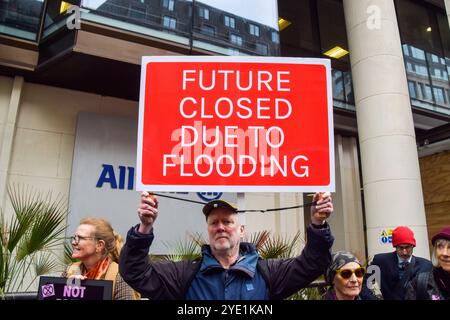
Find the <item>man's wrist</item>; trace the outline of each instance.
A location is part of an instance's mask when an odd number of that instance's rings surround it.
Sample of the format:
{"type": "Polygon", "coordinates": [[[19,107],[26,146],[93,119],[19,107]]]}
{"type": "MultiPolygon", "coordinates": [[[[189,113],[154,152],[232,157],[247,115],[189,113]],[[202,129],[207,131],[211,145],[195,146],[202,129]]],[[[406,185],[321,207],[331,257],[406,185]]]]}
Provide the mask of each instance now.
{"type": "Polygon", "coordinates": [[[152,225],[145,225],[141,223],[142,224],[139,224],[136,231],[142,234],[150,234],[152,230],[152,225]]]}
{"type": "Polygon", "coordinates": [[[327,227],[327,223],[324,219],[324,221],[312,221],[311,223],[312,227],[318,229],[322,229],[327,227]]]}

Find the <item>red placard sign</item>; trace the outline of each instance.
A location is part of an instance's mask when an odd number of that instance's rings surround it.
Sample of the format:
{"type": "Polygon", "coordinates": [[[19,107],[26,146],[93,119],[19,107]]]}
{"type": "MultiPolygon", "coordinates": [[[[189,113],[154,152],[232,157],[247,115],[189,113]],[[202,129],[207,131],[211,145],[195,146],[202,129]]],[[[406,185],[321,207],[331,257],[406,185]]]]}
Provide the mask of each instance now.
{"type": "Polygon", "coordinates": [[[142,63],[137,162],[137,189],[157,191],[199,191],[246,192],[259,191],[282,192],[334,191],[334,151],[330,61],[325,59],[254,57],[144,57],[142,63]]]}

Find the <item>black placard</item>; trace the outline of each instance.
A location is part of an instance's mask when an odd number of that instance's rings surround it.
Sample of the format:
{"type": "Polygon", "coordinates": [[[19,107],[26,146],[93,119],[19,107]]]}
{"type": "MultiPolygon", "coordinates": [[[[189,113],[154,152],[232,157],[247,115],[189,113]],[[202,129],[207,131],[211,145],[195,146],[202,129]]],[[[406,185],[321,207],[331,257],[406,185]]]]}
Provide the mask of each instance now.
{"type": "Polygon", "coordinates": [[[75,279],[69,279],[62,277],[52,277],[42,276],[40,278],[38,290],[38,300],[112,300],[112,288],[113,282],[106,280],[89,280],[75,281],[75,279]]]}

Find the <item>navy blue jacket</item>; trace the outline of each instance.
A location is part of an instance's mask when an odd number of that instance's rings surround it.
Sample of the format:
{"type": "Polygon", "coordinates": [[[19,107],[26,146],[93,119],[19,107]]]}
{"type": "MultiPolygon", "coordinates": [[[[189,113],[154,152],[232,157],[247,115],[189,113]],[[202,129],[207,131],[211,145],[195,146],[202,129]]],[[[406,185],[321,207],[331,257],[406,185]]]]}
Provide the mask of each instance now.
{"type": "Polygon", "coordinates": [[[328,225],[320,229],[314,228],[310,225],[307,229],[307,241],[305,247],[300,255],[294,258],[264,260],[259,258],[251,244],[241,243],[241,256],[245,256],[245,262],[241,260],[228,270],[223,269],[215,264],[208,248],[203,248],[202,261],[160,261],[156,262],[148,260],[148,251],[154,237],[152,233],[146,235],[138,233],[133,227],[128,233],[126,243],[122,249],[119,261],[119,272],[125,281],[145,298],[156,300],[174,299],[178,300],[187,299],[284,299],[306,286],[324,273],[331,260],[330,249],[334,240],[328,225]],[[260,269],[264,262],[264,271],[260,269]]]}
{"type": "Polygon", "coordinates": [[[249,300],[264,300],[268,299],[268,289],[261,273],[257,269],[257,264],[259,257],[254,245],[249,243],[240,243],[240,250],[241,255],[237,262],[225,270],[212,254],[208,245],[203,246],[202,253],[203,257],[200,268],[196,274],[188,290],[186,297],[187,300],[236,300],[240,299],[249,300]]]}
{"type": "MultiPolygon", "coordinates": [[[[405,271],[408,276],[404,286],[400,286],[400,281],[397,252],[392,252],[390,253],[376,254],[371,264],[380,267],[380,289],[384,300],[404,300],[408,283],[419,273],[431,271],[432,265],[430,261],[426,259],[414,256],[412,256],[411,262],[409,267],[412,268],[409,272],[405,271]]],[[[371,275],[367,273],[364,279],[361,293],[361,297],[366,300],[377,299],[367,287],[367,278],[371,275]]]]}

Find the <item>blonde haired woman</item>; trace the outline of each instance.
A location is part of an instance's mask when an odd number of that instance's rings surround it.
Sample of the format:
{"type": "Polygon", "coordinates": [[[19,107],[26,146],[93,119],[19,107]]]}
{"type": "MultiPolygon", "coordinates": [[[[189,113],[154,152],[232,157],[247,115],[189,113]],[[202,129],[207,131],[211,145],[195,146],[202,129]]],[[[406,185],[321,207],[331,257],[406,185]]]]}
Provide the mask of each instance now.
{"type": "Polygon", "coordinates": [[[75,277],[83,280],[87,279],[100,280],[109,280],[113,281],[113,300],[131,300],[135,299],[135,294],[132,288],[127,285],[118,272],[118,264],[120,251],[123,245],[123,240],[121,236],[114,231],[110,223],[104,219],[96,218],[86,218],[81,220],[79,225],[76,230],[74,236],[70,237],[73,250],[71,257],[80,261],[68,266],[62,276],[69,277],[75,277]]]}
{"type": "Polygon", "coordinates": [[[433,246],[432,257],[432,261],[433,267],[431,272],[421,273],[416,276],[409,284],[406,295],[406,300],[450,300],[450,226],[447,226],[438,233],[434,235],[431,242],[433,246]]]}

